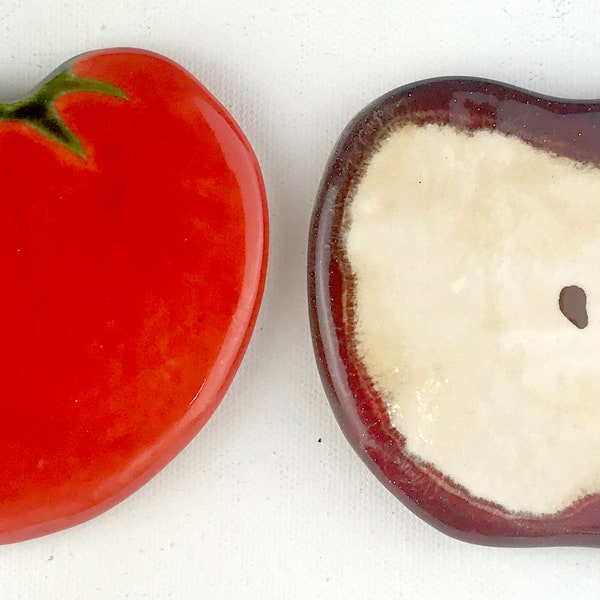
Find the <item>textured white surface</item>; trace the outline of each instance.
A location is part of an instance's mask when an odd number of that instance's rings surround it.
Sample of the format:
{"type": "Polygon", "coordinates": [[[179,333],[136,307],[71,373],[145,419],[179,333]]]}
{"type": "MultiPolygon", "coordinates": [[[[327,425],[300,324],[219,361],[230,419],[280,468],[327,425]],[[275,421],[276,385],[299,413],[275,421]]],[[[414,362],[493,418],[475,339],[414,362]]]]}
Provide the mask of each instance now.
{"type": "Polygon", "coordinates": [[[213,419],[182,455],[141,491],[105,515],[71,530],[22,544],[0,547],[0,596],[1,600],[142,599],[313,599],[417,598],[508,599],[596,597],[600,586],[599,550],[575,548],[515,550],[475,547],[444,537],[412,515],[377,482],[350,449],[334,421],[316,373],[308,331],[305,286],[306,237],[313,200],[326,159],[342,127],[366,102],[399,85],[438,75],[471,75],[501,80],[551,95],[600,97],[600,39],[597,28],[600,6],[593,0],[514,0],[497,3],[381,0],[369,2],[330,0],[206,0],[105,0],[96,3],[67,0],[0,0],[0,96],[14,100],[70,56],[97,47],[138,46],[161,52],[186,66],[229,108],[253,143],[263,167],[269,196],[272,233],[271,260],[264,304],[249,352],[232,387],[213,419]]]}

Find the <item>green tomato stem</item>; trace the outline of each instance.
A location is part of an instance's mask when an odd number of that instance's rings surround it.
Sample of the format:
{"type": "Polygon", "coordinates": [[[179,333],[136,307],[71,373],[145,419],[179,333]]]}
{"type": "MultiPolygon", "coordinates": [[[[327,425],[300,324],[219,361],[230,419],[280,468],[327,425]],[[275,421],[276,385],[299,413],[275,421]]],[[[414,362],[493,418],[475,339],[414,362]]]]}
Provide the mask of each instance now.
{"type": "Polygon", "coordinates": [[[59,73],[25,99],[12,103],[0,104],[0,121],[15,121],[23,123],[34,128],[50,139],[68,148],[77,155],[85,160],[86,154],[80,141],[56,112],[53,104],[57,98],[65,94],[75,92],[94,92],[127,99],[125,93],[119,88],[107,82],[80,77],[74,74],[71,70],[67,69],[59,73]]]}

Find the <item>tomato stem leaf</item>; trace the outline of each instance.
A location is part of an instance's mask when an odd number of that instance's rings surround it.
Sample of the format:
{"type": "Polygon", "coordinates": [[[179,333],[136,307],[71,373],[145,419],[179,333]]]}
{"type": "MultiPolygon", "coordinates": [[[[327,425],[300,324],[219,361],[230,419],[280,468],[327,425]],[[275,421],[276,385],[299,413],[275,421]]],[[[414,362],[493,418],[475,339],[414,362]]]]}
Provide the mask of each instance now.
{"type": "Polygon", "coordinates": [[[67,69],[59,73],[44,83],[27,98],[13,103],[0,104],[0,121],[14,121],[21,122],[38,130],[41,134],[66,147],[80,157],[86,159],[86,153],[80,141],[57,113],[54,106],[56,99],[65,94],[75,92],[94,92],[127,99],[126,94],[118,87],[108,82],[80,77],[74,74],[71,70],[67,69]]]}

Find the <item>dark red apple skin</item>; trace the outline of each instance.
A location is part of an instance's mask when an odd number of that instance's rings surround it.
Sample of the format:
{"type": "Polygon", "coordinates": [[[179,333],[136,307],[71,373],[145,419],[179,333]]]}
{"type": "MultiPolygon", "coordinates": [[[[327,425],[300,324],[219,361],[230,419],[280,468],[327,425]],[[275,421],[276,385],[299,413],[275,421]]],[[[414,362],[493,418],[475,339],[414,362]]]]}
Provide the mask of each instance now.
{"type": "Polygon", "coordinates": [[[353,277],[344,253],[341,233],[347,199],[360,180],[367,161],[390,130],[405,123],[426,124],[446,124],[468,131],[486,129],[517,137],[548,152],[600,166],[600,101],[572,101],[541,96],[496,82],[467,78],[442,78],[424,81],[394,90],[369,105],[353,119],[342,134],[326,168],[316,201],[309,236],[308,274],[309,318],[318,367],[325,390],[341,429],[357,453],[384,485],[412,511],[436,528],[463,541],[494,546],[600,546],[600,495],[587,496],[559,514],[537,517],[513,513],[500,506],[474,497],[443,474],[405,452],[405,439],[392,426],[387,412],[355,350],[353,297],[353,277]]]}

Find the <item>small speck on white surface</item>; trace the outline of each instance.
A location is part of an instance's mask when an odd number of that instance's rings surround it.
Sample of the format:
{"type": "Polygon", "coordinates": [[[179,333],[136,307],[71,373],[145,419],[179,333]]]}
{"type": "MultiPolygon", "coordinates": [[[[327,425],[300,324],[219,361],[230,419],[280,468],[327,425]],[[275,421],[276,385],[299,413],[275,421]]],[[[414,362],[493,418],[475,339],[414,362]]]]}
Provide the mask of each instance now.
{"type": "Polygon", "coordinates": [[[308,224],[319,179],[335,140],[350,118],[371,100],[397,86],[430,77],[446,75],[478,76],[502,81],[551,95],[584,98],[600,97],[600,38],[597,33],[600,6],[596,1],[510,0],[482,5],[478,0],[451,3],[438,0],[405,1],[231,0],[143,0],[88,2],[69,0],[0,0],[0,100],[18,99],[64,61],[81,52],[100,47],[137,46],[163,53],[187,67],[231,111],[253,144],[263,168],[270,204],[271,232],[270,266],[264,303],[248,353],[231,388],[212,420],[184,452],[143,489],[109,512],[81,526],[40,539],[0,547],[0,598],[9,600],[232,599],[271,599],[460,598],[465,600],[596,597],[600,586],[598,550],[581,548],[502,549],[475,547],[444,536],[415,517],[386,491],[353,453],[336,425],[318,379],[308,330],[305,271],[308,224]]]}

